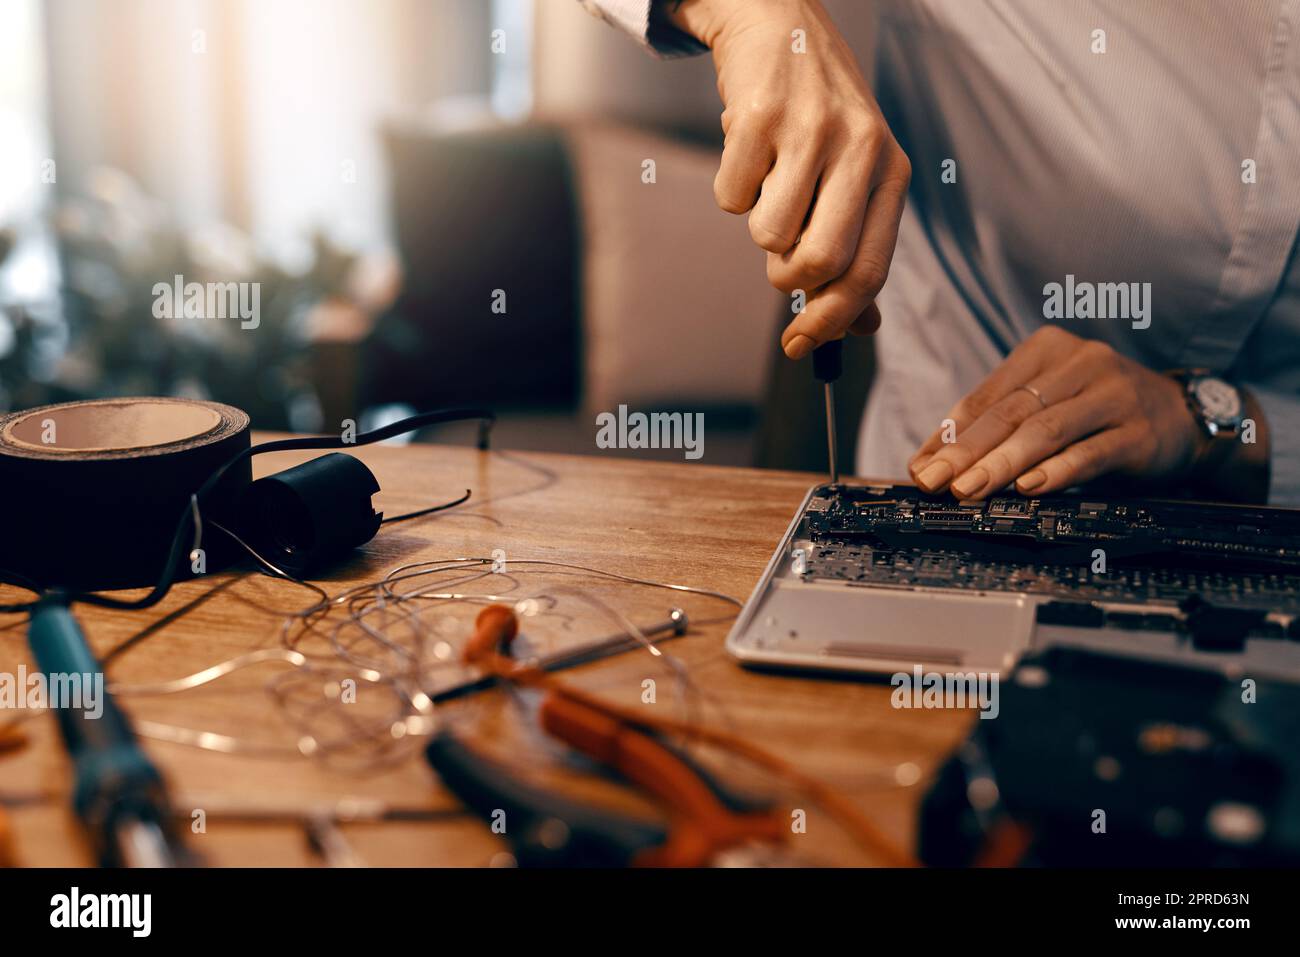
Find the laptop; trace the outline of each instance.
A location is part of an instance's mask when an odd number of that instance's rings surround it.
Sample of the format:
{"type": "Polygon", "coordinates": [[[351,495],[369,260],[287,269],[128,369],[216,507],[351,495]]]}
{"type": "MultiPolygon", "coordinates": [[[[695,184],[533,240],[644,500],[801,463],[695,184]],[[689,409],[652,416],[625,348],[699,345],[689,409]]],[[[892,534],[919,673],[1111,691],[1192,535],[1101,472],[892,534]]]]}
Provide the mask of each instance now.
{"type": "Polygon", "coordinates": [[[1300,510],[1165,500],[1119,500],[1067,495],[1029,498],[1012,494],[976,502],[925,494],[910,486],[835,484],[810,489],[727,638],[727,650],[746,666],[887,675],[914,670],[1006,673],[1025,655],[1059,645],[1215,670],[1230,676],[1300,679],[1300,510]]]}

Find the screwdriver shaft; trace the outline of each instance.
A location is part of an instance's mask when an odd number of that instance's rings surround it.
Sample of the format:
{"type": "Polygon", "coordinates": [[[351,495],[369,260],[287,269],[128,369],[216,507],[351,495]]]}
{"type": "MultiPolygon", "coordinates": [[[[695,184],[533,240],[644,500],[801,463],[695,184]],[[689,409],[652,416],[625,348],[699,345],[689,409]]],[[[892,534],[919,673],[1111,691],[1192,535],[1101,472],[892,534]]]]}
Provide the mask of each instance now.
{"type": "Polygon", "coordinates": [[[834,403],[834,384],[828,381],[824,385],[826,412],[829,462],[830,484],[835,485],[839,483],[838,457],[834,403]]]}

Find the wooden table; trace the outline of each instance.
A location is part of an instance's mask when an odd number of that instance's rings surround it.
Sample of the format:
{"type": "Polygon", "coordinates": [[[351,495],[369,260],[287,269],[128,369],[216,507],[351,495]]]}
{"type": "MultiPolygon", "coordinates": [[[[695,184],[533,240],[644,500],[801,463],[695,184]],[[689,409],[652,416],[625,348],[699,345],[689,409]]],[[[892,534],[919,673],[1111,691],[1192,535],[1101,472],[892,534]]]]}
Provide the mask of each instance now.
{"type": "MultiPolygon", "coordinates": [[[[747,598],[807,488],[817,475],[602,458],[476,451],[418,444],[357,449],[383,485],[374,504],[391,515],[474,491],[472,501],[455,509],[385,528],[356,558],[318,582],[331,593],[378,577],[401,563],[505,552],[509,571],[523,558],[570,562],[649,579],[695,585],[747,598]]],[[[664,665],[641,649],[566,672],[569,679],[627,705],[642,705],[646,678],[656,680],[656,708],[680,708],[687,699],[708,722],[730,727],[840,789],[900,848],[914,846],[916,807],[936,767],[970,729],[969,714],[892,709],[888,684],[767,674],[741,669],[722,647],[736,609],[714,599],[529,571],[518,575],[514,597],[536,593],[555,583],[590,588],[640,624],[661,620],[674,604],[686,609],[695,623],[688,634],[663,646],[684,663],[700,695],[683,692],[664,665]],[[900,786],[896,772],[904,761],[920,767],[921,780],[900,786]]],[[[432,821],[346,825],[352,849],[371,865],[480,866],[499,860],[505,845],[481,821],[465,815],[421,758],[367,774],[333,769],[313,759],[222,754],[151,739],[145,744],[165,774],[181,811],[221,798],[304,808],[351,795],[448,812],[432,821]]],[[[183,583],[157,608],[128,614],[80,606],[77,613],[112,682],[131,684],[176,678],[253,649],[278,647],[282,615],[312,602],[299,585],[243,570],[183,583]]],[[[24,723],[29,746],[0,757],[0,805],[9,808],[20,865],[85,865],[91,860],[68,805],[69,770],[51,717],[42,714],[24,723]]],[[[265,685],[289,666],[269,663],[244,669],[203,688],[163,697],[126,696],[121,702],[134,719],[294,744],[295,735],[281,725],[265,685]]],[[[555,751],[508,696],[494,690],[446,707],[446,715],[500,757],[583,796],[613,797],[614,787],[556,763],[555,751]]],[[[211,865],[308,866],[319,863],[297,825],[232,823],[212,816],[189,842],[211,865]]],[[[873,864],[826,814],[800,796],[778,787],[782,801],[807,813],[807,832],[792,837],[792,848],[815,862],[873,864]]],[[[0,617],[0,671],[31,664],[22,617],[0,617]]],[[[614,622],[571,594],[567,598],[573,629],[592,636],[615,632],[614,622]]],[[[255,459],[257,474],[277,471],[312,455],[285,453],[255,459]]],[[[772,787],[771,778],[728,764],[749,787],[772,787]]],[[[14,600],[23,593],[4,588],[0,600],[14,600]]]]}

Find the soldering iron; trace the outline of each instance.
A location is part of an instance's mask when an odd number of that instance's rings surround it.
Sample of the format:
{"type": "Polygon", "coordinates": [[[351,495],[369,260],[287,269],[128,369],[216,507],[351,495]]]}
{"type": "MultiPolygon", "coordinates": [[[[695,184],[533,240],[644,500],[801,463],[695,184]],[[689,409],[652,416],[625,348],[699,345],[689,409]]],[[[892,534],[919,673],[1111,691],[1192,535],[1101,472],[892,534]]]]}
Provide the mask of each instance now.
{"type": "MultiPolygon", "coordinates": [[[[125,715],[103,688],[94,714],[87,709],[84,693],[79,701],[60,701],[55,711],[63,740],[74,767],[74,809],[84,823],[102,866],[171,867],[191,862],[176,835],[161,775],[141,748],[125,715]]],[[[27,637],[37,664],[52,682],[77,675],[85,682],[102,676],[102,671],[64,597],[56,592],[43,597],[32,612],[27,637]]]]}

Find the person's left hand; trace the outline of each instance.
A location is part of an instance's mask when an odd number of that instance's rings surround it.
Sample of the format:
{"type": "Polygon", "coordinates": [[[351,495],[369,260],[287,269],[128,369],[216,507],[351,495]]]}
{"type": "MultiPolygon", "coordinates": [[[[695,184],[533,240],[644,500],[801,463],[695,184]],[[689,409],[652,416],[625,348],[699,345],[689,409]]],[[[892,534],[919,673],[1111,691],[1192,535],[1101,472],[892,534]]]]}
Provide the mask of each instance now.
{"type": "Polygon", "coordinates": [[[1180,383],[1124,357],[1102,342],[1083,339],[1054,326],[1043,327],[1020,344],[986,380],[952,409],[948,429],[941,427],[924,443],[908,465],[913,479],[927,493],[949,488],[959,498],[979,499],[1002,489],[1014,480],[1019,493],[1039,495],[1073,486],[1113,471],[1146,478],[1177,480],[1187,475],[1208,442],[1187,406],[1180,383]]]}

